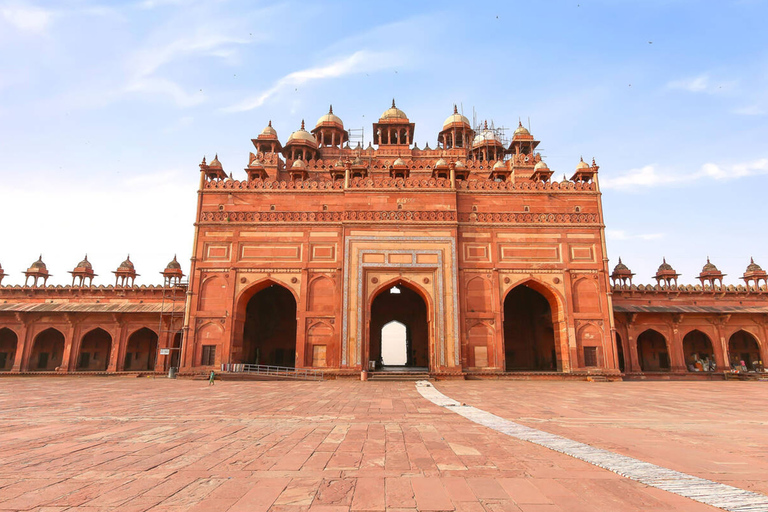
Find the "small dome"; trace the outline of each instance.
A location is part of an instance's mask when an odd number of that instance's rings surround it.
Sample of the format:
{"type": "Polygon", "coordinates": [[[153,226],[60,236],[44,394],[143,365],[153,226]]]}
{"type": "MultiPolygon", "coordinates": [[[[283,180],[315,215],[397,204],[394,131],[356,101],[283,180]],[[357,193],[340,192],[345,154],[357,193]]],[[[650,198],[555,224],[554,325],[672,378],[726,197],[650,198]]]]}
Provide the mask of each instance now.
{"type": "Polygon", "coordinates": [[[460,161],[456,161],[455,164],[455,169],[462,169],[466,167],[464,163],[460,161]]]}
{"type": "Polygon", "coordinates": [[[577,165],[576,168],[577,172],[578,170],[589,169],[589,165],[585,162],[583,161],[583,157],[577,165]]]}
{"type": "Polygon", "coordinates": [[[288,142],[301,140],[309,143],[312,145],[317,146],[317,142],[313,135],[305,130],[304,126],[304,121],[302,120],[301,128],[295,132],[291,133],[288,139],[288,142]]]}
{"type": "Polygon", "coordinates": [[[335,169],[336,168],[344,168],[344,163],[340,160],[334,164],[335,169]]]}
{"type": "Polygon", "coordinates": [[[674,272],[674,270],[672,266],[666,262],[665,258],[664,257],[663,262],[663,263],[659,266],[657,271],[658,273],[665,272],[674,272]]]}
{"type": "Polygon", "coordinates": [[[477,146],[488,143],[501,144],[500,140],[494,130],[488,128],[487,121],[484,124],[484,128],[474,137],[473,142],[473,146],[477,146]]]}
{"type": "Polygon", "coordinates": [[[259,158],[257,157],[250,162],[249,167],[259,167],[263,168],[264,167],[263,164],[259,158]]]}
{"type": "Polygon", "coordinates": [[[630,269],[621,261],[620,257],[618,263],[615,267],[612,274],[615,275],[630,275],[631,273],[630,269]]]}
{"type": "Polygon", "coordinates": [[[442,158],[441,158],[435,163],[435,167],[448,167],[448,164],[446,160],[442,158]]]}
{"type": "Polygon", "coordinates": [[[447,118],[444,122],[443,126],[443,130],[444,130],[455,124],[465,125],[470,128],[469,120],[464,116],[458,113],[456,105],[454,105],[454,111],[452,115],[447,118]]]}
{"type": "Polygon", "coordinates": [[[134,270],[134,265],[130,260],[130,256],[128,255],[127,259],[124,261],[119,265],[118,270],[134,270]]]}
{"type": "Polygon", "coordinates": [[[746,270],[746,272],[762,272],[763,270],[760,265],[759,265],[755,263],[753,258],[751,258],[751,261],[746,270]]]}
{"type": "Polygon", "coordinates": [[[291,164],[291,169],[306,169],[307,167],[304,161],[302,160],[296,160],[291,164]]]}
{"type": "Polygon", "coordinates": [[[87,255],[86,253],[84,260],[83,260],[77,264],[76,268],[79,268],[92,269],[92,265],[91,264],[87,259],[87,255]]]}
{"type": "Polygon", "coordinates": [[[316,124],[316,127],[320,127],[325,124],[334,124],[338,125],[343,129],[343,123],[341,119],[337,116],[333,114],[332,105],[330,105],[329,113],[319,118],[316,124]]]}
{"type": "Polygon", "coordinates": [[[172,261],[167,264],[166,269],[181,269],[181,266],[177,259],[175,254],[174,257],[172,261]]]}
{"type": "Polygon", "coordinates": [[[215,167],[220,168],[223,166],[222,165],[218,159],[218,155],[216,154],[213,160],[210,162],[209,167],[215,167]]]}
{"type": "Polygon", "coordinates": [[[266,127],[262,130],[261,135],[265,135],[277,137],[277,133],[275,129],[272,127],[271,120],[270,120],[267,127],[266,127]]]}
{"type": "Polygon", "coordinates": [[[544,161],[540,161],[534,166],[534,170],[549,170],[548,166],[547,165],[544,161]]]}
{"type": "Polygon", "coordinates": [[[501,161],[497,161],[493,166],[492,170],[501,170],[506,169],[506,165],[501,161]]]}
{"type": "Polygon", "coordinates": [[[715,265],[710,262],[709,258],[707,258],[707,263],[703,266],[702,271],[702,273],[713,273],[711,272],[719,273],[719,271],[715,265]]]}
{"type": "Polygon", "coordinates": [[[387,109],[381,116],[381,119],[401,119],[408,120],[407,116],[403,111],[397,108],[395,104],[395,100],[393,99],[391,108],[387,109]]]}
{"type": "Polygon", "coordinates": [[[46,264],[42,261],[42,256],[40,255],[39,259],[31,264],[30,269],[42,270],[43,271],[47,270],[46,264]]]}
{"type": "Polygon", "coordinates": [[[515,135],[530,135],[530,132],[523,126],[521,122],[519,122],[519,126],[515,129],[514,134],[515,135]]]}
{"type": "Polygon", "coordinates": [[[397,158],[393,163],[392,165],[395,166],[406,166],[406,162],[401,158],[397,158]]]}

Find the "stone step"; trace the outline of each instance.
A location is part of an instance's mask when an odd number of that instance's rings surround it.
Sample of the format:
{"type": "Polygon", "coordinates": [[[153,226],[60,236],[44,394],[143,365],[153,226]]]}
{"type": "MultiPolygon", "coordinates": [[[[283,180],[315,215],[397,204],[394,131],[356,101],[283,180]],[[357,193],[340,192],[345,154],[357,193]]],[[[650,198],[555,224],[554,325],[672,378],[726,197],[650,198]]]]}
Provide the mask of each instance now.
{"type": "Polygon", "coordinates": [[[408,381],[429,380],[430,378],[429,373],[401,372],[370,372],[368,375],[368,380],[381,381],[408,381]]]}

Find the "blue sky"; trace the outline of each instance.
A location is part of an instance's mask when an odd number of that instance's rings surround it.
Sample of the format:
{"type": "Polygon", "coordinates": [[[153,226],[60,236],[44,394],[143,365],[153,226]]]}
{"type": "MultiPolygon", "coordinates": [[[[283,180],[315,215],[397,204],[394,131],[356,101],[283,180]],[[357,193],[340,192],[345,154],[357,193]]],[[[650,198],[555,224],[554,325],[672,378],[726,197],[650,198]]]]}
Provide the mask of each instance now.
{"type": "Polygon", "coordinates": [[[751,257],[768,269],[768,238],[765,233],[768,155],[768,37],[764,28],[768,7],[765,1],[718,2],[652,1],[484,2],[286,2],[153,0],[122,2],[0,0],[0,216],[3,220],[0,259],[10,285],[23,282],[22,272],[42,253],[56,285],[70,282],[68,273],[87,252],[102,285],[112,282],[111,272],[130,253],[144,284],[160,282],[158,273],[176,252],[185,263],[191,251],[199,160],[217,153],[227,171],[242,179],[253,139],[271,119],[282,141],[305,119],[310,126],[332,105],[348,128],[369,128],[394,97],[416,126],[415,142],[434,146],[442,122],[457,102],[465,114],[513,128],[519,118],[529,125],[554,176],[571,175],[580,155],[599,163],[611,269],[620,256],[637,274],[636,283],[647,283],[664,256],[691,284],[708,257],[736,284],[751,257]]]}

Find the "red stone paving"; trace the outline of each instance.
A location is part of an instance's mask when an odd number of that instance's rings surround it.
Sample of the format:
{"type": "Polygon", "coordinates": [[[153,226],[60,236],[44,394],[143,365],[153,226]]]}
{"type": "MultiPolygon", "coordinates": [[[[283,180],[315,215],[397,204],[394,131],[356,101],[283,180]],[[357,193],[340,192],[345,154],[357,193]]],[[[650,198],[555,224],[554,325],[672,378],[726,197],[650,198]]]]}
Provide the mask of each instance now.
{"type": "Polygon", "coordinates": [[[680,381],[624,382],[615,383],[561,382],[554,384],[546,382],[467,381],[463,382],[437,382],[434,387],[452,398],[515,422],[686,473],[748,490],[768,494],[768,409],[765,405],[768,388],[767,382],[716,381],[712,382],[680,381]]]}
{"type": "MultiPolygon", "coordinates": [[[[703,511],[716,509],[631,481],[572,458],[482,427],[422,399],[411,382],[219,382],[212,388],[204,381],[94,377],[90,378],[12,378],[0,380],[0,510],[245,511],[453,510],[462,511],[703,511]]],[[[749,454],[749,465],[764,454],[766,442],[759,447],[747,446],[758,441],[759,421],[765,423],[766,413],[737,418],[731,413],[738,404],[756,406],[761,387],[747,383],[605,383],[438,382],[440,391],[501,415],[552,431],[608,440],[615,449],[634,450],[653,435],[670,437],[648,449],[671,459],[695,445],[700,451],[713,443],[739,446],[714,452],[723,463],[749,454]],[[682,442],[682,448],[663,450],[657,445],[682,442]],[[713,405],[713,396],[731,400],[730,405],[713,405]],[[695,401],[712,421],[707,422],[696,413],[695,401]]],[[[718,474],[729,484],[746,481],[744,469],[734,464],[721,464],[718,474]]],[[[764,461],[749,469],[752,476],[764,470],[764,461]]],[[[673,460],[681,470],[695,458],[673,460]]]]}

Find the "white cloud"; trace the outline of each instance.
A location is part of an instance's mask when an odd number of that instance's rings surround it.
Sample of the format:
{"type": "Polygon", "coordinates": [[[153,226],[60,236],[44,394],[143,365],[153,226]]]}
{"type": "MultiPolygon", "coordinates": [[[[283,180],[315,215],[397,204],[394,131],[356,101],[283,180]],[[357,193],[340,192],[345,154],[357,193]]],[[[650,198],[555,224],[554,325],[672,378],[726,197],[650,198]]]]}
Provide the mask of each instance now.
{"type": "Polygon", "coordinates": [[[0,17],[21,31],[39,33],[45,32],[52,20],[53,16],[53,12],[42,8],[17,2],[9,2],[0,6],[0,17]]]}
{"type": "Polygon", "coordinates": [[[261,106],[270,98],[284,89],[317,80],[342,77],[343,76],[392,68],[400,62],[396,54],[381,52],[370,52],[366,50],[361,50],[326,65],[293,72],[277,80],[272,87],[255,96],[246,99],[239,103],[223,109],[227,112],[242,112],[252,110],[261,106]]]}
{"type": "Polygon", "coordinates": [[[188,36],[181,37],[163,45],[149,46],[135,53],[129,60],[129,68],[131,76],[123,92],[169,96],[179,107],[190,107],[199,104],[205,100],[205,96],[198,90],[193,92],[185,90],[182,86],[167,78],[156,76],[157,72],[163,67],[177,60],[194,56],[205,55],[226,59],[231,59],[235,53],[233,46],[251,43],[251,41],[235,38],[217,33],[208,33],[203,32],[188,36]]]}
{"type": "Polygon", "coordinates": [[[732,90],[736,85],[736,81],[713,82],[707,73],[698,76],[672,81],[667,84],[667,88],[687,91],[697,93],[701,92],[710,94],[732,90]]]}
{"type": "Polygon", "coordinates": [[[713,179],[719,181],[724,181],[759,175],[768,174],[768,158],[758,159],[758,160],[727,165],[720,165],[713,163],[705,163],[698,171],[690,173],[676,173],[672,170],[659,170],[655,164],[648,165],[641,168],[628,171],[617,177],[606,176],[600,179],[600,186],[605,189],[636,190],[667,184],[681,184],[693,182],[702,179],[713,179]]]}

